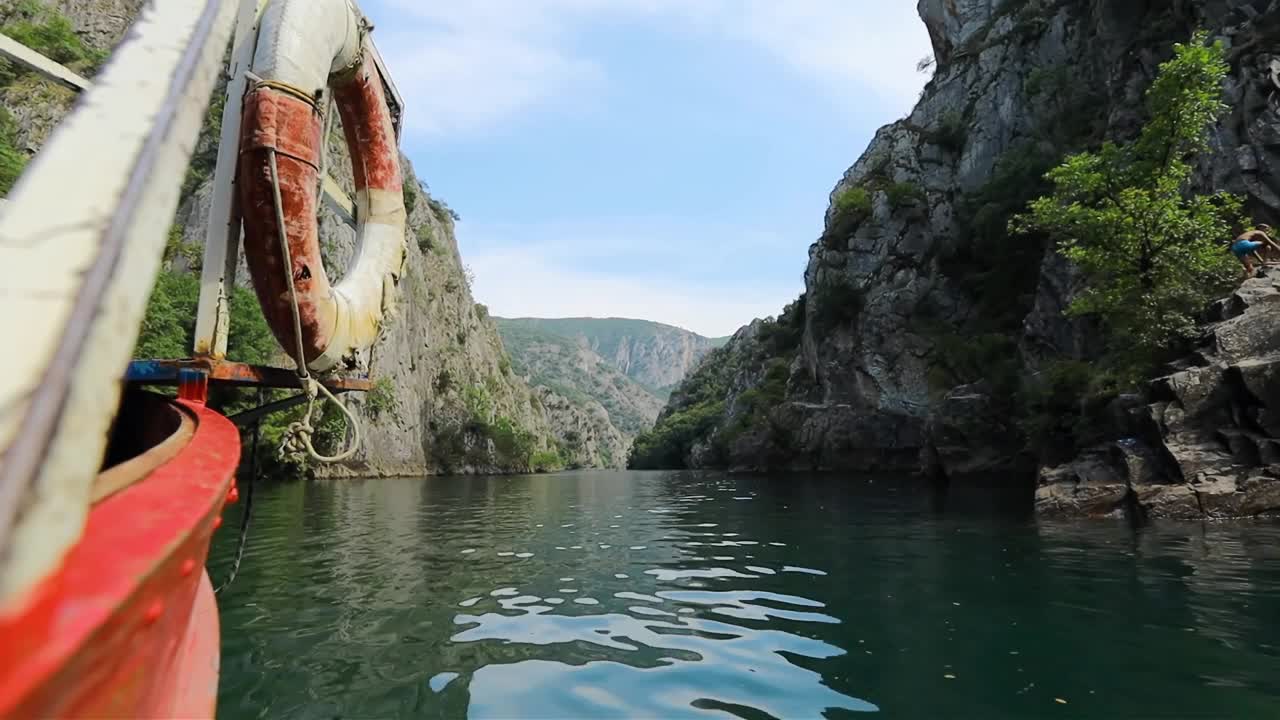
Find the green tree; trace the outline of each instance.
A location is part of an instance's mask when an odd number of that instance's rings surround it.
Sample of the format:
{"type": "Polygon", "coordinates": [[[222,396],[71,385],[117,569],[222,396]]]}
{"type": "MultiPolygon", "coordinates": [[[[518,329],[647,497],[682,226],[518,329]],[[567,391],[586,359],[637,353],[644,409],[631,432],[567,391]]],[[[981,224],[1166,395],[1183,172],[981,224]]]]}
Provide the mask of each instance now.
{"type": "Polygon", "coordinates": [[[1194,316],[1229,283],[1233,262],[1220,241],[1231,237],[1241,218],[1242,199],[1226,193],[1196,194],[1190,188],[1194,157],[1207,149],[1208,131],[1224,111],[1221,88],[1229,70],[1222,43],[1208,44],[1206,33],[1200,32],[1187,45],[1176,44],[1173,58],[1162,65],[1145,98],[1150,118],[1136,140],[1123,146],[1108,142],[1097,151],[1072,155],[1047,175],[1054,192],[1032,202],[1027,213],[1013,219],[1011,229],[1019,232],[1044,231],[1057,240],[1059,251],[1083,270],[1087,285],[1070,306],[1070,315],[1099,315],[1111,330],[1116,360],[1133,372],[1140,372],[1194,330],[1194,316]]]}

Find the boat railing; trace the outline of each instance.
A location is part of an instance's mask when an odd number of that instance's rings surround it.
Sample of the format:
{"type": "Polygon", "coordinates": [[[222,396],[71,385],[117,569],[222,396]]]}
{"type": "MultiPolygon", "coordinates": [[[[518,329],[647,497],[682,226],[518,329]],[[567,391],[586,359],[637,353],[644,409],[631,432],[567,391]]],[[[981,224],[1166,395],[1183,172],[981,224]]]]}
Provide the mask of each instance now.
{"type": "MultiPolygon", "coordinates": [[[[0,210],[0,330],[9,351],[0,356],[0,604],[43,578],[79,538],[126,375],[135,382],[164,383],[187,374],[247,385],[298,386],[288,371],[239,365],[225,360],[229,324],[228,291],[233,282],[241,232],[234,185],[242,97],[256,42],[257,23],[269,0],[151,0],[102,70],[91,81],[7,37],[0,36],[0,55],[80,93],[77,103],[23,173],[0,210]],[[193,358],[130,365],[188,166],[229,45],[233,49],[215,178],[214,206],[209,219],[193,358]]],[[[327,206],[354,224],[354,204],[330,177],[322,186],[327,206]]],[[[378,64],[398,119],[404,106],[379,57],[378,64]]],[[[368,388],[368,379],[327,381],[337,391],[368,388]]]]}
{"type": "Polygon", "coordinates": [[[14,186],[0,217],[0,331],[9,350],[0,357],[0,599],[29,587],[54,568],[80,535],[87,512],[90,487],[97,474],[122,388],[122,377],[132,355],[186,171],[236,18],[231,0],[166,0],[148,3],[127,37],[14,186]]]}

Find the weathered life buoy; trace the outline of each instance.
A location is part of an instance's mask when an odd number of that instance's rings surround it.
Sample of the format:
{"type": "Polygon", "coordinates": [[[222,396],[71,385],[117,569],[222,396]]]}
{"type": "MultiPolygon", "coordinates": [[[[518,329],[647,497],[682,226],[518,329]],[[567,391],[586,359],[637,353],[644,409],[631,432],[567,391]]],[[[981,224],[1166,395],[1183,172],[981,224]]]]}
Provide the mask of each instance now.
{"type": "Polygon", "coordinates": [[[347,0],[272,0],[263,17],[243,113],[238,178],[248,266],[265,318],[283,349],[317,373],[330,369],[375,343],[385,314],[391,310],[405,255],[405,209],[397,137],[380,74],[366,45],[367,24],[347,0]],[[331,93],[340,114],[353,167],[356,192],[357,235],[354,262],[337,285],[331,285],[321,260],[317,212],[326,93],[331,93]],[[294,288],[300,316],[303,358],[297,358],[293,311],[279,235],[271,159],[274,154],[294,288]]]}

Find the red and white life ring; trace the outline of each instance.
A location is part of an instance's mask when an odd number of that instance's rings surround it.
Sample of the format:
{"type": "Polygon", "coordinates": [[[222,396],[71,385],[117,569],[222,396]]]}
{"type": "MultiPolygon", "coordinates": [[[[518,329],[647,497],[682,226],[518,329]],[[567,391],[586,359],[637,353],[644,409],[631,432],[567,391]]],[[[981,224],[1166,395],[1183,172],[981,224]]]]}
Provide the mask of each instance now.
{"type": "Polygon", "coordinates": [[[380,74],[366,46],[367,24],[347,0],[272,0],[262,18],[252,69],[254,80],[245,99],[240,146],[238,184],[244,223],[246,259],[266,319],[279,343],[292,355],[297,354],[291,302],[279,239],[270,157],[274,150],[301,326],[304,363],[318,373],[343,363],[376,341],[385,314],[391,310],[405,257],[406,215],[397,137],[380,74]],[[357,234],[354,262],[338,285],[331,285],[321,260],[317,213],[319,175],[324,144],[322,102],[326,102],[326,86],[337,104],[352,161],[356,188],[357,234]]]}

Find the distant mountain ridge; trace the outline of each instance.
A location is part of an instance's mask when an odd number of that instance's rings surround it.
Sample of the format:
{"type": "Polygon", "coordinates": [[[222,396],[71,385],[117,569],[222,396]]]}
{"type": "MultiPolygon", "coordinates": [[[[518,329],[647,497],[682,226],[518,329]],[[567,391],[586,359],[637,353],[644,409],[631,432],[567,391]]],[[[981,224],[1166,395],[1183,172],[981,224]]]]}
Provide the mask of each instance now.
{"type": "Polygon", "coordinates": [[[688,375],[707,353],[727,342],[728,338],[708,338],[681,328],[652,321],[623,318],[581,318],[552,319],[532,318],[496,319],[501,327],[521,327],[573,339],[583,339],[589,349],[613,365],[616,369],[664,400],[672,389],[688,375]]]}
{"type": "MultiPolygon", "coordinates": [[[[648,321],[614,318],[510,319],[494,318],[516,373],[532,384],[567,399],[603,427],[592,428],[596,437],[618,436],[628,448],[635,436],[651,428],[673,388],[712,350],[727,339],[710,339],[676,327],[648,321]]],[[[617,454],[619,462],[625,459],[625,450],[617,454]]]]}

